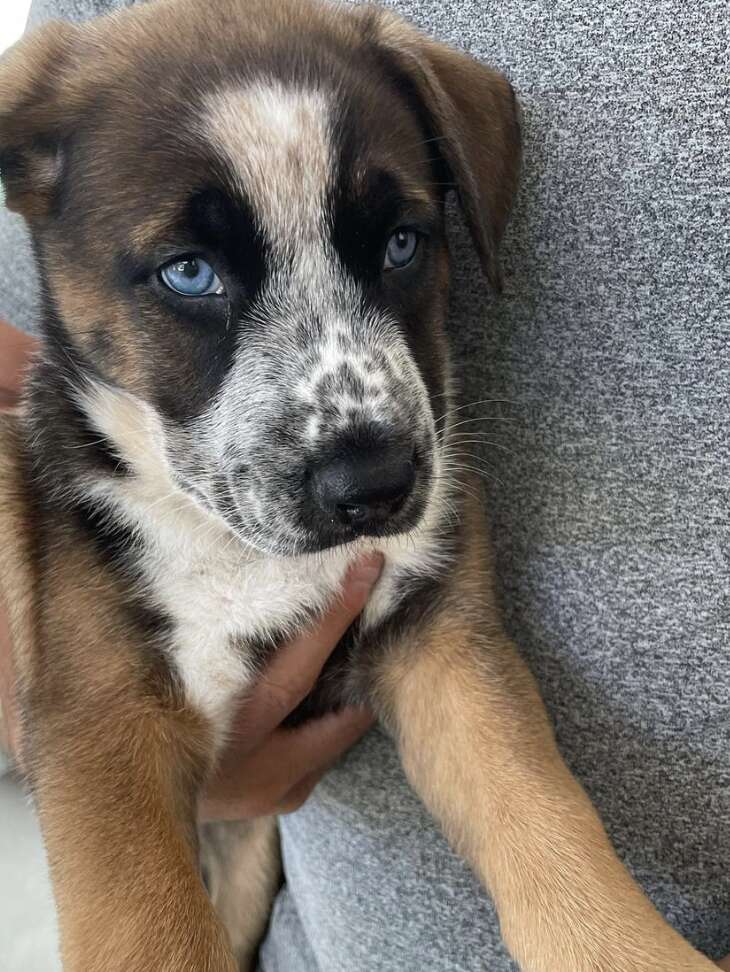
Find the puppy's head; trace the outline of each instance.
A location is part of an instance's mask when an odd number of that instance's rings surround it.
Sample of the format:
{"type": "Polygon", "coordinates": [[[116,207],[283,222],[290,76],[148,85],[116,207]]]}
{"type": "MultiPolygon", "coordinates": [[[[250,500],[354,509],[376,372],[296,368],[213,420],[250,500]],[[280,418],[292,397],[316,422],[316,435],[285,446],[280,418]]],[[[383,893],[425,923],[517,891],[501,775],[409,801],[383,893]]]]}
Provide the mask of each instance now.
{"type": "Polygon", "coordinates": [[[0,163],[9,205],[23,214],[32,228],[48,298],[45,320],[49,353],[63,360],[67,392],[125,462],[117,476],[160,477],[191,496],[261,550],[285,554],[317,550],[363,536],[407,533],[437,510],[443,490],[443,427],[436,419],[448,409],[449,367],[443,331],[449,278],[442,203],[449,187],[457,190],[487,277],[498,285],[496,254],[518,175],[519,141],[512,91],[502,78],[467,57],[435,43],[385,11],[298,1],[162,0],[80,27],[52,23],[19,44],[0,62],[0,163]]]}

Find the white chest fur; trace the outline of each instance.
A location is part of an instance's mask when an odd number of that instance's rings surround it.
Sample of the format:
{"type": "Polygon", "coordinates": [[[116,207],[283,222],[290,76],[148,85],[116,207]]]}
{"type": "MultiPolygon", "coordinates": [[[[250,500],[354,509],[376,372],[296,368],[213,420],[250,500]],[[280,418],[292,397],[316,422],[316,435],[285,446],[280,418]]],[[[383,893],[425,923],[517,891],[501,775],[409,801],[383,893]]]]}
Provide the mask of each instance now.
{"type": "MultiPolygon", "coordinates": [[[[353,545],[315,556],[280,558],[260,555],[243,544],[225,526],[214,521],[185,496],[174,499],[175,510],[154,509],[156,539],[144,556],[143,567],[153,598],[173,621],[172,656],[190,702],[210,720],[218,737],[225,733],[236,697],[244,691],[255,675],[245,644],[287,631],[293,634],[309,614],[324,610],[337,596],[349,565],[367,545],[353,545]],[[192,531],[188,522],[181,530],[181,506],[187,507],[184,518],[202,521],[192,531]],[[168,512],[173,516],[177,528],[164,529],[168,512]]],[[[433,541],[426,535],[420,541],[389,540],[379,545],[386,557],[383,573],[362,617],[366,627],[373,624],[389,612],[398,575],[415,567],[428,568],[433,541]]]]}
{"type": "Polygon", "coordinates": [[[142,564],[155,600],[173,622],[172,656],[190,702],[212,722],[217,732],[225,731],[235,698],[245,690],[255,674],[245,644],[296,629],[307,611],[324,609],[335,597],[350,558],[343,555],[329,558],[315,569],[309,558],[279,559],[257,556],[218,524],[207,524],[196,538],[189,535],[174,551],[167,546],[150,550],[142,564]]]}

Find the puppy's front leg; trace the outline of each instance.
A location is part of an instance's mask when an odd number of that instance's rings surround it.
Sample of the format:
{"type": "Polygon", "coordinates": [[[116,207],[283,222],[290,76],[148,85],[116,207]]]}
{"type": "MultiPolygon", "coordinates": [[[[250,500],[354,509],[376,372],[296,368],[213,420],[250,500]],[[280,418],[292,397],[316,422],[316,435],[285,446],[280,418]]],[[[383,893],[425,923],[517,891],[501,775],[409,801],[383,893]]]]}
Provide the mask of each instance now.
{"type": "Polygon", "coordinates": [[[51,871],[59,922],[64,972],[233,972],[235,966],[224,931],[215,915],[199,876],[192,820],[192,787],[198,771],[196,753],[186,745],[184,718],[166,718],[142,704],[89,721],[87,712],[71,709],[51,721],[34,747],[33,784],[51,871]],[[80,720],[87,721],[83,734],[78,729],[80,720]]]}
{"type": "Polygon", "coordinates": [[[531,677],[507,639],[476,637],[464,644],[458,632],[435,626],[426,642],[384,670],[379,693],[399,745],[408,778],[457,850],[470,862],[496,902],[504,941],[525,972],[707,972],[714,967],[661,918],[614,853],[593,806],[560,757],[541,701],[531,677]]]}
{"type": "Polygon", "coordinates": [[[66,570],[62,579],[50,579],[48,588],[64,584],[70,597],[61,599],[59,590],[42,609],[39,637],[23,703],[27,727],[23,749],[45,840],[59,919],[64,972],[232,972],[236,969],[226,934],[206,894],[199,872],[194,809],[197,790],[207,768],[209,737],[200,719],[180,702],[161,657],[140,650],[132,619],[115,617],[120,607],[103,596],[103,580],[84,570],[90,590],[68,583],[66,570]]]}
{"type": "Polygon", "coordinates": [[[526,972],[707,972],[714,967],[662,919],[616,856],[592,805],[561,759],[535,682],[513,646],[495,623],[494,599],[485,566],[488,552],[476,538],[459,577],[455,578],[447,608],[385,655],[375,681],[374,701],[398,742],[408,778],[455,847],[469,861],[495,900],[506,945],[526,972]]]}

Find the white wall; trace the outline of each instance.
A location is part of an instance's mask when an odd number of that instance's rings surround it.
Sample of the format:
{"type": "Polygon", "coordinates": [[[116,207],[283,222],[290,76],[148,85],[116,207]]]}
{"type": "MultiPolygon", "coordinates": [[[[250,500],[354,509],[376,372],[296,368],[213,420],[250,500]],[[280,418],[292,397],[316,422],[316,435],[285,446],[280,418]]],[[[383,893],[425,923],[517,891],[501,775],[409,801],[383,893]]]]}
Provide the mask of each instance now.
{"type": "Polygon", "coordinates": [[[30,6],[30,0],[0,0],[0,52],[16,41],[23,31],[30,6]]]}

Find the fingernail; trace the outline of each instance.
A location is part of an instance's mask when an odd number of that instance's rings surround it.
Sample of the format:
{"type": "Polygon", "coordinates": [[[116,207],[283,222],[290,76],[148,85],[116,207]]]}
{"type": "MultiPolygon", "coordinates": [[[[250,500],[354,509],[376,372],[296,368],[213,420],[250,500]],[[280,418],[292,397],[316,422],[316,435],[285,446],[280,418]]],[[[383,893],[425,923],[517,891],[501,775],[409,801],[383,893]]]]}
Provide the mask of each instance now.
{"type": "Polygon", "coordinates": [[[365,589],[369,590],[374,585],[381,573],[384,562],[384,557],[381,553],[377,552],[365,557],[358,561],[349,568],[347,580],[348,584],[356,589],[365,589]]]}

